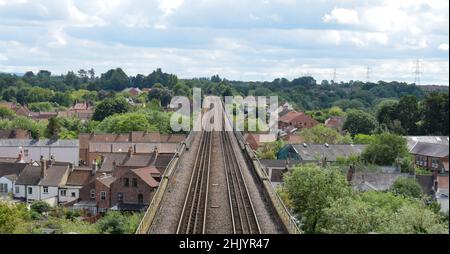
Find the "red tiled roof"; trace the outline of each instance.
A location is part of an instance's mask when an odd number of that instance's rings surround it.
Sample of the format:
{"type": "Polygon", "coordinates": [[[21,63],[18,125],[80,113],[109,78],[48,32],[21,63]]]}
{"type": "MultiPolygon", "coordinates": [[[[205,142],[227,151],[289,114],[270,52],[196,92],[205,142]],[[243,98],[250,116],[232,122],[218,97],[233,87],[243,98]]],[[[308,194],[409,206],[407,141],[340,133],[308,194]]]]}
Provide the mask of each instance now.
{"type": "Polygon", "coordinates": [[[159,182],[155,180],[153,176],[151,175],[160,175],[160,171],[154,167],[145,167],[147,168],[142,168],[134,169],[130,170],[132,171],[138,176],[146,183],[151,187],[154,188],[158,186],[159,184],[159,182]]]}
{"type": "Polygon", "coordinates": [[[305,114],[301,112],[297,112],[293,111],[292,112],[288,112],[288,113],[279,118],[279,121],[283,122],[288,123],[292,122],[294,119],[300,116],[302,116],[305,114]]]}

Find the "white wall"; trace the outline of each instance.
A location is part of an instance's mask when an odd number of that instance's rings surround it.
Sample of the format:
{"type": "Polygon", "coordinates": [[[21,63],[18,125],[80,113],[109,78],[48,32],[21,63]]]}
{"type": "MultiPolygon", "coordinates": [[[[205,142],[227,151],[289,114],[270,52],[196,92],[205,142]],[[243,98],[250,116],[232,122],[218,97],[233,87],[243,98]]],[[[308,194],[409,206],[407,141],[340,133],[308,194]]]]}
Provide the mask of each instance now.
{"type": "Polygon", "coordinates": [[[16,193],[15,191],[15,187],[14,190],[14,197],[17,198],[25,198],[25,186],[23,185],[17,185],[15,186],[19,188],[19,193],[16,193]]]}
{"type": "Polygon", "coordinates": [[[14,182],[13,182],[9,179],[5,177],[1,177],[0,180],[0,184],[7,184],[7,193],[13,192],[14,188],[14,182]]]}
{"type": "Polygon", "coordinates": [[[20,193],[17,195],[15,192],[15,197],[22,198],[26,198],[29,200],[35,200],[33,201],[40,200],[39,190],[40,192],[39,186],[31,186],[17,185],[20,189],[20,193]],[[32,194],[28,194],[28,188],[31,188],[32,190],[32,194]]]}
{"type": "Polygon", "coordinates": [[[59,188],[59,203],[61,203],[70,202],[79,198],[79,191],[81,187],[69,187],[65,188],[59,188]],[[61,190],[66,190],[66,196],[62,196],[61,194],[61,190]],[[72,197],[72,193],[76,194],[75,195],[75,197],[72,197]]]}
{"type": "Polygon", "coordinates": [[[44,200],[49,199],[54,197],[58,197],[58,187],[48,187],[48,193],[44,193],[44,186],[39,186],[41,195],[40,198],[40,200],[44,200]]]}
{"type": "MultiPolygon", "coordinates": [[[[41,156],[43,156],[48,159],[49,159],[52,154],[55,156],[55,160],[59,162],[64,162],[73,163],[78,166],[79,156],[79,148],[77,147],[26,147],[26,146],[22,148],[28,151],[28,156],[24,156],[24,159],[27,163],[31,160],[35,161],[39,161],[41,156]]],[[[0,154],[4,157],[9,157],[14,158],[18,157],[20,151],[19,147],[8,147],[0,147],[0,154]]]]}

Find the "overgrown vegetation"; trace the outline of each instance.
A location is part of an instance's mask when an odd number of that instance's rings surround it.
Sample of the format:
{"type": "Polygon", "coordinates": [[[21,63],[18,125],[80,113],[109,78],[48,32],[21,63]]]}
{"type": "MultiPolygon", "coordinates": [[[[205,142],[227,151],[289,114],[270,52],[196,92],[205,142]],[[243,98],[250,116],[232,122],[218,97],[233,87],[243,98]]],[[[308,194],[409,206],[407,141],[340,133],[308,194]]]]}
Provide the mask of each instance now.
{"type": "Polygon", "coordinates": [[[413,180],[398,180],[390,191],[382,192],[369,191],[365,192],[358,192],[350,187],[341,171],[334,167],[322,168],[315,165],[302,165],[296,167],[285,176],[285,182],[279,192],[283,198],[291,208],[299,220],[300,226],[306,233],[353,234],[381,233],[390,234],[448,234],[448,215],[443,215],[432,205],[425,201],[420,188],[413,180]]]}

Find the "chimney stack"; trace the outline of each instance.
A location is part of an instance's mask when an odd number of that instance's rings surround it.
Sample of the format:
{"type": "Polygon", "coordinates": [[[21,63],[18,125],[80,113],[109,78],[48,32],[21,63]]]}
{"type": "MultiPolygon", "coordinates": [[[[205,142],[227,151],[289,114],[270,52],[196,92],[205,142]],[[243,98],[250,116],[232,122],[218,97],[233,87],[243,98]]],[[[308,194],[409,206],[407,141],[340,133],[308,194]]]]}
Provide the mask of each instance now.
{"type": "Polygon", "coordinates": [[[17,163],[25,163],[23,153],[23,151],[20,151],[18,156],[17,163]]]}
{"type": "Polygon", "coordinates": [[[128,150],[128,156],[131,157],[132,157],[133,153],[133,148],[131,145],[128,150]]]}
{"type": "Polygon", "coordinates": [[[41,179],[43,179],[47,174],[47,163],[45,159],[44,160],[44,156],[41,155],[40,159],[41,169],[41,179]]]}
{"type": "Polygon", "coordinates": [[[92,170],[91,172],[93,176],[95,176],[98,170],[98,164],[96,160],[93,160],[92,166],[92,170]]]}

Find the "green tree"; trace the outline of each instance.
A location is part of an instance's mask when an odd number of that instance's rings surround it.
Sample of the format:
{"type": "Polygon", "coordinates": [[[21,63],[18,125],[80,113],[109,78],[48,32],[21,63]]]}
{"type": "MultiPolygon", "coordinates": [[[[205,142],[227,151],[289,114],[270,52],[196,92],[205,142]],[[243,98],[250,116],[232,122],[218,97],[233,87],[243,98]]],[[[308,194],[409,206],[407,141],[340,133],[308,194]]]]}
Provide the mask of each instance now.
{"type": "Polygon", "coordinates": [[[348,135],[343,136],[337,131],[333,129],[329,128],[322,124],[319,124],[313,128],[307,129],[302,130],[300,134],[304,139],[306,143],[321,144],[326,144],[324,143],[333,144],[348,144],[352,143],[352,138],[348,135]]]}
{"type": "Polygon", "coordinates": [[[51,207],[47,202],[43,201],[35,201],[31,204],[30,209],[31,211],[36,212],[40,214],[42,214],[50,211],[51,207]]]}
{"type": "Polygon", "coordinates": [[[61,131],[61,125],[59,120],[57,117],[53,117],[49,119],[45,133],[45,136],[48,138],[53,139],[57,139],[59,138],[59,134],[61,131]]]}
{"type": "Polygon", "coordinates": [[[345,123],[344,124],[343,129],[347,131],[353,136],[357,134],[372,134],[375,130],[377,128],[378,124],[377,120],[372,115],[361,110],[352,110],[347,113],[347,119],[345,123]]]}
{"type": "Polygon", "coordinates": [[[317,233],[318,231],[317,225],[324,215],[324,209],[328,208],[334,200],[342,197],[351,195],[351,190],[345,177],[339,170],[332,168],[327,168],[325,169],[315,165],[301,165],[303,166],[298,166],[284,176],[284,187],[289,195],[294,207],[294,212],[301,218],[301,227],[308,233],[317,233]]]}
{"type": "Polygon", "coordinates": [[[373,135],[361,134],[357,134],[353,139],[354,143],[357,144],[369,144],[373,142],[374,141],[374,137],[373,135]]]}
{"type": "MultiPolygon", "coordinates": [[[[118,114],[111,116],[107,118],[98,125],[97,130],[102,132],[113,133],[128,133],[134,131],[159,131],[158,126],[163,126],[159,124],[168,124],[169,126],[166,125],[160,128],[169,128],[171,123],[166,121],[168,120],[163,120],[159,117],[160,121],[150,121],[151,116],[140,112],[136,112],[134,113],[118,114]]],[[[166,133],[171,129],[168,129],[160,132],[166,133]]]]}
{"type": "Polygon", "coordinates": [[[3,201],[0,201],[0,234],[10,234],[15,233],[17,227],[30,219],[27,209],[25,204],[13,204],[7,203],[3,201]]]}
{"type": "Polygon", "coordinates": [[[414,179],[401,177],[401,178],[396,179],[390,190],[392,192],[398,195],[400,195],[411,198],[421,198],[423,194],[423,193],[422,189],[419,183],[414,179]]]}
{"type": "Polygon", "coordinates": [[[15,116],[15,112],[8,108],[4,107],[0,107],[0,119],[10,119],[14,117],[15,116]]]}
{"type": "Polygon", "coordinates": [[[116,97],[114,98],[108,98],[102,101],[101,103],[96,106],[95,111],[93,116],[93,120],[100,121],[101,121],[109,116],[111,116],[115,114],[125,113],[129,111],[130,110],[130,106],[128,102],[122,97],[116,97]]]}
{"type": "Polygon", "coordinates": [[[422,104],[423,112],[423,123],[422,127],[424,132],[428,135],[449,135],[449,101],[448,94],[444,93],[432,93],[426,97],[422,104]]]}
{"type": "Polygon", "coordinates": [[[97,222],[98,227],[100,232],[104,234],[134,234],[136,230],[139,223],[141,217],[140,214],[125,215],[119,212],[108,212],[104,217],[97,222]]]}
{"type": "Polygon", "coordinates": [[[420,115],[418,102],[416,96],[410,95],[402,96],[398,104],[397,110],[398,119],[401,123],[402,128],[404,129],[407,134],[411,135],[416,134],[417,130],[417,124],[420,120],[420,115]]]}
{"type": "Polygon", "coordinates": [[[395,163],[397,159],[401,159],[408,155],[408,149],[407,151],[406,141],[403,137],[395,134],[389,133],[384,133],[380,134],[374,135],[374,140],[365,149],[362,154],[362,158],[371,163],[374,163],[380,165],[391,165],[395,163]]]}
{"type": "Polygon", "coordinates": [[[172,91],[166,88],[155,87],[149,92],[148,96],[148,100],[151,101],[155,99],[159,100],[160,101],[162,106],[165,107],[168,105],[169,105],[173,95],[172,91]]]}

